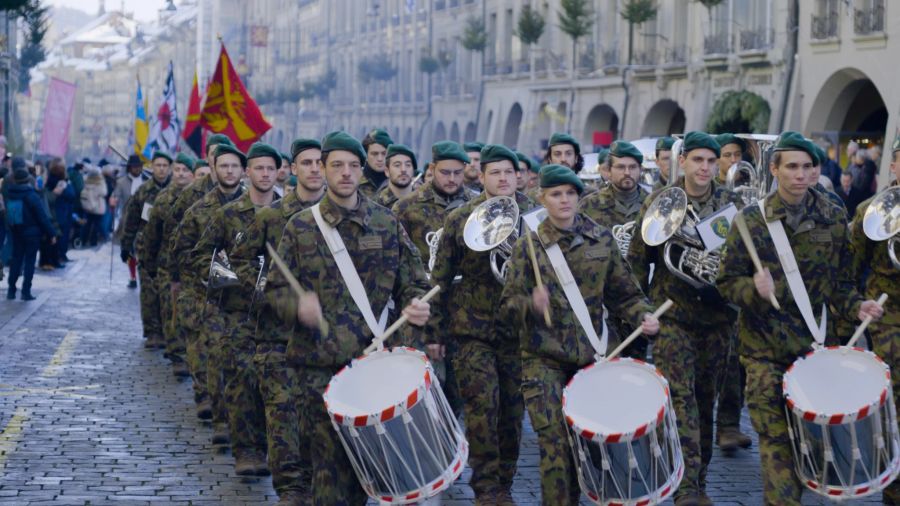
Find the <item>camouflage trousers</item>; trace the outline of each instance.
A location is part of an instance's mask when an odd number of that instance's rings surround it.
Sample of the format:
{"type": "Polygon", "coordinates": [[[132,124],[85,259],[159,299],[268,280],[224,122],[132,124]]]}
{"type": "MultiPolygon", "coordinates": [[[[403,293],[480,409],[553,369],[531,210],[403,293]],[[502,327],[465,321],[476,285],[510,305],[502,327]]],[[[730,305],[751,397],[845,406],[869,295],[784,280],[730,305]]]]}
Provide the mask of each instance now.
{"type": "Polygon", "coordinates": [[[446,345],[446,357],[442,360],[431,360],[432,365],[438,378],[447,401],[452,411],[458,418],[463,414],[463,402],[460,396],[458,383],[454,366],[454,359],[456,352],[455,345],[446,345]]]}
{"type": "Polygon", "coordinates": [[[743,391],[745,383],[745,371],[740,363],[737,351],[736,332],[731,339],[731,351],[728,356],[725,366],[723,382],[718,400],[716,419],[717,430],[727,427],[739,428],[741,412],[744,401],[743,391]]]}
{"type": "Polygon", "coordinates": [[[207,381],[206,386],[212,406],[212,422],[215,427],[221,427],[228,423],[228,415],[225,403],[225,378],[224,373],[229,352],[225,338],[230,334],[230,330],[218,308],[213,304],[207,304],[203,312],[204,316],[200,329],[201,341],[206,344],[206,360],[207,381]]]}
{"type": "MultiPolygon", "coordinates": [[[[900,325],[894,325],[877,322],[870,323],[869,329],[873,344],[873,351],[887,363],[891,370],[893,392],[895,405],[895,409],[900,409],[900,325]]],[[[884,490],[883,495],[885,504],[900,505],[900,479],[896,479],[884,490]]]]}
{"type": "Polygon", "coordinates": [[[732,340],[733,327],[692,326],[672,319],[664,319],[653,349],[654,363],[669,382],[685,464],[685,473],[676,496],[699,493],[705,490],[706,473],[712,455],[713,439],[713,420],[715,400],[721,386],[723,370],[732,340]]]}
{"type": "Polygon", "coordinates": [[[159,290],[160,310],[160,314],[165,345],[165,349],[171,360],[176,361],[183,361],[185,358],[185,345],[183,340],[183,336],[178,330],[175,312],[175,304],[170,287],[171,280],[167,273],[160,272],[157,277],[159,290]]]}
{"type": "Polygon", "coordinates": [[[207,387],[207,357],[208,344],[205,340],[205,335],[200,332],[198,319],[202,310],[202,301],[201,296],[196,294],[191,290],[183,290],[178,294],[175,308],[176,314],[176,328],[178,336],[176,340],[184,343],[185,347],[184,356],[191,374],[195,400],[199,403],[209,399],[209,393],[207,387]]]}
{"type": "Polygon", "coordinates": [[[536,358],[524,358],[522,364],[522,392],[531,423],[537,434],[540,456],[541,503],[545,505],[577,505],[581,494],[580,487],[577,480],[577,470],[570,444],[568,430],[562,409],[562,393],[565,386],[578,369],[566,369],[553,362],[536,358]]]}
{"type": "Polygon", "coordinates": [[[803,486],[796,475],[782,392],[782,379],[787,366],[741,357],[746,373],[746,397],[753,428],[759,433],[759,448],[763,486],[764,504],[769,505],[799,506],[803,490],[803,486]]]}
{"type": "Polygon", "coordinates": [[[223,312],[223,321],[230,332],[220,336],[218,346],[224,350],[221,374],[224,382],[224,401],[231,437],[231,447],[236,458],[252,455],[262,456],[266,454],[265,410],[262,397],[254,358],[256,349],[255,336],[256,327],[255,322],[245,321],[246,313],[223,312]]]}
{"type": "Polygon", "coordinates": [[[510,490],[516,472],[524,408],[521,390],[521,360],[517,342],[494,347],[477,340],[467,339],[460,342],[454,361],[461,396],[464,404],[466,435],[470,449],[468,464],[472,470],[470,485],[477,496],[510,490]]]}
{"type": "Polygon", "coordinates": [[[303,391],[297,369],[288,363],[285,353],[285,346],[262,343],[257,345],[254,363],[265,411],[265,422],[268,456],[268,465],[272,474],[273,486],[279,495],[289,492],[296,492],[305,497],[311,497],[312,464],[310,458],[310,443],[308,430],[301,423],[301,407],[300,402],[303,391]]]}
{"type": "Polygon", "coordinates": [[[140,310],[144,336],[148,341],[162,343],[163,339],[163,334],[162,323],[160,315],[160,299],[156,280],[147,275],[145,270],[139,267],[138,270],[140,282],[140,310]]]}
{"type": "Polygon", "coordinates": [[[328,383],[336,371],[328,369],[303,367],[298,370],[299,385],[302,391],[299,402],[301,413],[301,427],[308,429],[309,452],[312,468],[312,504],[316,506],[357,506],[365,504],[367,496],[361,487],[325,407],[322,396],[328,383]]]}

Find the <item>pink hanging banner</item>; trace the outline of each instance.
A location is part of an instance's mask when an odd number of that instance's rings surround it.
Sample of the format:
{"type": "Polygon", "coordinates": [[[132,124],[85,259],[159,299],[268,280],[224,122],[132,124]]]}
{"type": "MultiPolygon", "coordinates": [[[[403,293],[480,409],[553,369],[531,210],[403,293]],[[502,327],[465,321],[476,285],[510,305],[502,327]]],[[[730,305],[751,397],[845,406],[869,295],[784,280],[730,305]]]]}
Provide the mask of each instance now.
{"type": "Polygon", "coordinates": [[[69,133],[77,86],[71,83],[54,78],[51,78],[48,90],[43,117],[41,139],[39,147],[39,151],[44,154],[62,157],[66,156],[69,138],[69,133]]]}

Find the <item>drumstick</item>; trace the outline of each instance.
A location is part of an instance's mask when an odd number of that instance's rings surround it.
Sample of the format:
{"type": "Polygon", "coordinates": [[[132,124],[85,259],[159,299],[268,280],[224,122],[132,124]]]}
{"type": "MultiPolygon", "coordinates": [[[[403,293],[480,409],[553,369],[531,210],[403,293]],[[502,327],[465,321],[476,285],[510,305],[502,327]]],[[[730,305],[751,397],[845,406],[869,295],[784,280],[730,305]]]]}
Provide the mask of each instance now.
{"type": "MultiPolygon", "coordinates": [[[[642,328],[639,326],[610,354],[606,358],[607,360],[611,360],[619,354],[639,336],[642,334],[642,328]]],[[[654,318],[658,319],[674,304],[671,299],[667,299],[662,305],[660,305],[652,315],[654,318]]]]}
{"type": "MultiPolygon", "coordinates": [[[[536,257],[535,248],[532,240],[530,231],[526,230],[526,235],[528,250],[535,276],[537,287],[540,290],[544,289],[542,279],[536,257]]],[[[550,315],[549,305],[544,309],[543,314],[544,320],[547,327],[552,327],[552,323],[550,315]]]]}
{"type": "MultiPolygon", "coordinates": [[[[757,272],[763,272],[763,268],[751,236],[742,215],[739,213],[734,217],[734,222],[749,254],[757,272]]],[[[780,311],[780,306],[773,291],[769,296],[769,302],[775,309],[780,311]]]]}
{"type": "MultiPolygon", "coordinates": [[[[864,320],[860,324],[851,338],[847,343],[847,347],[853,347],[864,332],[867,327],[873,319],[871,316],[866,316],[864,320]]],[[[883,306],[889,296],[883,292],[876,302],[879,307],[883,307],[883,306]]]]}
{"type": "MultiPolygon", "coordinates": [[[[268,251],[273,261],[279,270],[284,275],[295,294],[299,297],[305,295],[307,292],[302,288],[297,280],[292,274],[290,270],[271,244],[267,242],[266,245],[268,251]]],[[[324,336],[328,334],[328,323],[321,315],[318,322],[320,333],[324,336]]]]}
{"type": "MultiPolygon", "coordinates": [[[[374,339],[371,345],[364,350],[364,354],[369,354],[380,346],[386,339],[400,328],[409,318],[403,313],[391,326],[389,326],[381,336],[374,339]]],[[[427,302],[437,294],[441,289],[440,285],[436,285],[420,299],[419,302],[427,302]]]]}

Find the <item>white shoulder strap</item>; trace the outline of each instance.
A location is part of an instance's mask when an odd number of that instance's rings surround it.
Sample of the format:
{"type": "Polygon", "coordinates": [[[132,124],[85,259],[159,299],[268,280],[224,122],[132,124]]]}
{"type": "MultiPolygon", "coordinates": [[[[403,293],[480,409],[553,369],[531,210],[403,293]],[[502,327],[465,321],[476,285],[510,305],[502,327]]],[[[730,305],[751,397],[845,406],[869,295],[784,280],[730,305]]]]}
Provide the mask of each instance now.
{"type": "Polygon", "coordinates": [[[817,344],[822,345],[825,339],[827,315],[825,303],[823,304],[820,322],[816,324],[808,293],[783,225],[781,220],[770,221],[766,220],[765,205],[765,199],[760,199],[758,203],[765,223],[771,236],[783,271],[792,295],[805,322],[817,344]]]}
{"type": "Polygon", "coordinates": [[[378,321],[376,321],[368,298],[358,273],[347,250],[339,232],[328,224],[323,218],[318,203],[310,208],[317,224],[338,267],[342,277],[354,301],[360,310],[374,337],[378,338],[383,334],[390,309],[393,305],[391,298],[384,309],[378,321]]]}
{"type": "Polygon", "coordinates": [[[608,329],[606,323],[607,312],[605,306],[603,310],[602,331],[599,339],[593,326],[588,309],[575,279],[570,270],[558,244],[554,244],[548,247],[544,247],[556,275],[571,307],[578,321],[582,327],[595,351],[595,359],[599,360],[605,356],[608,345],[608,329]]]}

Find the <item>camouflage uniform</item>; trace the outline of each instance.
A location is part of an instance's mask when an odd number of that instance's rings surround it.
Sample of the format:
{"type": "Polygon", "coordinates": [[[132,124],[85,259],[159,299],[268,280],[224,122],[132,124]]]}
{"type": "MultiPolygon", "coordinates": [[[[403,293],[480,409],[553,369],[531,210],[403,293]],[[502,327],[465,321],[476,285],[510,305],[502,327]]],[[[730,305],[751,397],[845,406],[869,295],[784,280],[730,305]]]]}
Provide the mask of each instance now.
{"type": "Polygon", "coordinates": [[[160,314],[160,303],[157,285],[152,274],[143,267],[143,259],[147,257],[140,254],[144,252],[143,230],[146,224],[144,210],[145,206],[151,206],[151,211],[157,194],[168,185],[168,180],[162,184],[157,183],[155,179],[151,178],[140,186],[136,193],[129,199],[125,214],[125,225],[121,246],[133,252],[137,255],[141,287],[140,296],[143,333],[147,341],[148,346],[163,344],[163,332],[160,314]]]}
{"type": "Polygon", "coordinates": [[[453,362],[466,413],[466,430],[470,448],[469,464],[473,471],[470,484],[477,497],[488,497],[510,490],[515,473],[519,450],[523,404],[520,388],[521,363],[515,329],[496,315],[503,286],[494,279],[490,266],[489,252],[475,252],[466,246],[463,237],[463,228],[468,217],[476,207],[487,200],[487,193],[482,194],[450,213],[445,220],[431,281],[443,287],[436,297],[430,335],[437,341],[456,346],[457,352],[453,362]],[[453,280],[458,273],[462,275],[461,281],[454,285],[453,280]]]}
{"type": "Polygon", "coordinates": [[[464,182],[464,187],[469,190],[478,194],[483,193],[484,189],[482,183],[477,179],[470,182],[464,182]]]}
{"type": "MultiPolygon", "coordinates": [[[[746,395],[752,423],[759,436],[765,503],[772,505],[799,505],[803,487],[795,474],[782,393],[782,377],[787,368],[799,357],[809,351],[813,340],[788,287],[777,253],[759,207],[753,204],[742,211],[763,267],[769,269],[775,284],[775,295],[781,306],[780,312],[769,306],[769,302],[758,295],[753,281],[754,267],[735,227],[729,232],[717,281],[719,289],[726,298],[741,308],[739,323],[740,356],[747,373],[746,395]]],[[[798,214],[792,213],[776,193],[766,198],[766,220],[782,219],[814,312],[824,303],[829,303],[847,317],[857,314],[863,298],[854,290],[851,269],[842,267],[849,265],[851,261],[846,221],[843,212],[819,194],[811,191],[807,195],[798,214]]]]}
{"type": "MultiPolygon", "coordinates": [[[[639,236],[631,241],[627,258],[637,279],[646,290],[650,265],[655,264],[649,295],[655,306],[670,298],[675,304],[662,318],[663,326],[653,348],[654,362],[670,383],[685,462],[685,474],[676,496],[704,494],[706,474],[712,453],[714,404],[723,380],[722,372],[732,345],[736,311],[726,303],[713,287],[696,289],[676,277],[663,265],[663,245],[648,247],[639,236]]],[[[689,197],[688,203],[702,220],[732,203],[739,208],[743,205],[738,195],[712,182],[707,195],[699,199],[689,197]]],[[[657,190],[647,198],[636,221],[635,230],[641,230],[643,218],[648,208],[661,190],[657,190]]],[[[684,190],[683,176],[674,184],[684,190]]]]}
{"type": "Polygon", "coordinates": [[[382,190],[379,191],[374,201],[378,204],[390,210],[396,202],[400,200],[399,198],[394,195],[389,186],[385,186],[382,190]]]}
{"type": "MultiPolygon", "coordinates": [[[[232,451],[236,459],[251,458],[262,459],[266,452],[265,418],[263,405],[253,361],[256,347],[254,339],[256,322],[249,319],[250,303],[253,297],[259,266],[258,260],[253,257],[240,256],[236,258],[233,254],[235,250],[241,248],[257,213],[257,208],[251,200],[249,192],[244,192],[238,198],[223,206],[211,211],[211,219],[190,254],[191,269],[202,277],[208,272],[211,251],[225,251],[233,270],[238,273],[239,285],[222,289],[219,295],[219,313],[225,324],[225,333],[209,335],[211,347],[210,357],[218,360],[209,366],[208,374],[215,374],[214,383],[220,381],[224,386],[224,402],[231,434],[232,451]]],[[[216,202],[212,199],[204,198],[203,202],[216,202]]],[[[222,197],[214,191],[210,195],[222,197]]]]}
{"type": "MultiPolygon", "coordinates": [[[[267,301],[290,330],[287,351],[288,357],[299,370],[299,385],[303,390],[299,403],[304,417],[303,427],[310,432],[310,452],[313,468],[312,486],[315,505],[363,504],[366,496],[358,483],[345,452],[336,435],[322,399],[326,385],[337,371],[362,353],[374,337],[353,300],[310,210],[306,209],[292,216],[285,227],[277,250],[303,288],[318,295],[324,318],[329,324],[329,335],[323,337],[317,328],[311,329],[297,323],[297,300],[280,271],[271,269],[266,289],[267,301]]],[[[376,314],[393,298],[398,307],[404,307],[427,290],[428,285],[418,252],[395,217],[381,206],[374,205],[359,192],[359,206],[353,210],[342,209],[325,196],[320,203],[322,218],[340,233],[376,314]]],[[[392,339],[395,346],[402,343],[392,339]]]]}
{"type": "MultiPolygon", "coordinates": [[[[863,218],[874,197],[858,205],[854,219],[850,226],[850,249],[853,259],[853,270],[856,280],[864,279],[865,270],[869,270],[864,289],[866,298],[877,299],[883,292],[889,295],[884,307],[885,313],[881,320],[871,323],[868,328],[873,345],[874,352],[886,362],[891,368],[895,406],[900,406],[900,270],[892,264],[887,251],[887,242],[874,242],[866,237],[862,227],[863,218]]],[[[900,504],[900,481],[896,480],[884,492],[885,503],[900,504]]]]}
{"type": "Polygon", "coordinates": [[[532,292],[536,285],[525,238],[519,239],[513,249],[502,297],[504,318],[517,322],[516,326],[527,330],[521,333],[522,375],[522,391],[531,422],[539,436],[542,505],[578,505],[580,490],[561,403],[563,388],[579,369],[594,362],[595,351],[573,312],[546,253],[540,246],[559,244],[598,330],[603,316],[604,301],[615,316],[636,326],[650,308],[627,264],[617,250],[617,245],[609,230],[582,214],[577,214],[572,230],[559,230],[547,219],[540,225],[537,234],[533,234],[541,277],[550,294],[553,328],[546,328],[542,317],[531,310],[532,292]]]}
{"type": "Polygon", "coordinates": [[[364,173],[359,182],[358,191],[371,200],[376,201],[381,191],[387,187],[387,181],[386,177],[380,184],[376,184],[376,183],[368,177],[364,173]]]}

